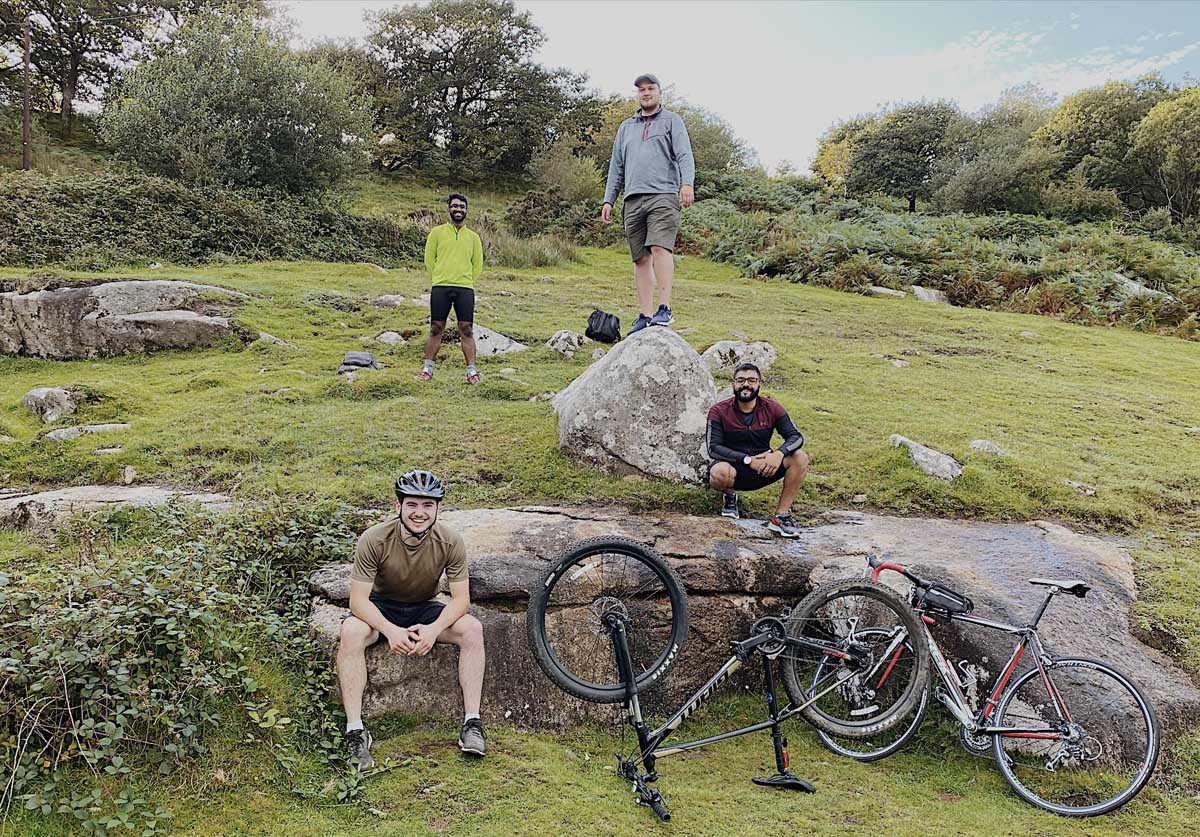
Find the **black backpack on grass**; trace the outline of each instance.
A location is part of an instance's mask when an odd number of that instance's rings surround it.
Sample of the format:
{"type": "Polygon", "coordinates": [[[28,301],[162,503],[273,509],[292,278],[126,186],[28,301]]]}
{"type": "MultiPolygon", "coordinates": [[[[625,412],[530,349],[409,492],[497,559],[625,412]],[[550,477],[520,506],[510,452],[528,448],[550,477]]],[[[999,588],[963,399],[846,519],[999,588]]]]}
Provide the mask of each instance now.
{"type": "Polygon", "coordinates": [[[595,309],[589,317],[585,335],[590,339],[609,344],[617,342],[621,339],[620,320],[616,315],[607,313],[599,309],[595,309]]]}

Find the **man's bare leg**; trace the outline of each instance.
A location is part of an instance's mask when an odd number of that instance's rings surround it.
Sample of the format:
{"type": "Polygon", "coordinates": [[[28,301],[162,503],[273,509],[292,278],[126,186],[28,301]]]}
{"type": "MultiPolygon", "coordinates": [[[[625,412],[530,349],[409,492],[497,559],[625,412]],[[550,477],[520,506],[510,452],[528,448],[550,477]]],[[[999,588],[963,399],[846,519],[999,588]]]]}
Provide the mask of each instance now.
{"type": "Polygon", "coordinates": [[[638,305],[641,313],[648,317],[652,317],[656,310],[653,304],[653,292],[656,276],[651,253],[646,253],[634,263],[636,292],[638,305]]]}
{"type": "MultiPolygon", "coordinates": [[[[659,304],[670,307],[674,270],[674,254],[669,250],[660,246],[651,246],[653,273],[658,285],[659,304]]],[[[650,308],[651,315],[655,312],[656,308],[650,308]]],[[[652,304],[652,298],[647,302],[652,304]]]]}
{"type": "Polygon", "coordinates": [[[428,380],[428,377],[421,377],[425,375],[432,376],[432,364],[439,351],[447,321],[442,321],[431,321],[429,334],[424,349],[424,363],[422,372],[418,374],[418,380],[428,380]]]}
{"type": "Polygon", "coordinates": [[[438,642],[457,645],[460,649],[458,666],[459,680],[463,695],[464,711],[467,715],[480,713],[482,688],[485,670],[485,652],[483,626],[476,617],[467,613],[440,634],[438,642]]]}
{"type": "Polygon", "coordinates": [[[337,655],[337,673],[342,700],[348,723],[361,722],[361,716],[363,695],[367,681],[365,650],[378,639],[378,632],[356,617],[350,616],[343,621],[337,655]]]}
{"type": "Polygon", "coordinates": [[[783,459],[783,463],[787,468],[783,481],[783,485],[776,512],[776,516],[785,515],[789,513],[809,468],[809,458],[805,452],[797,450],[783,459]]]}
{"type": "Polygon", "coordinates": [[[732,492],[736,477],[736,471],[734,467],[727,462],[718,462],[711,468],[709,476],[709,484],[711,488],[727,493],[732,492]]]}
{"type": "Polygon", "coordinates": [[[473,332],[473,322],[467,321],[459,321],[457,324],[466,365],[469,370],[474,367],[476,358],[476,344],[473,332]]]}

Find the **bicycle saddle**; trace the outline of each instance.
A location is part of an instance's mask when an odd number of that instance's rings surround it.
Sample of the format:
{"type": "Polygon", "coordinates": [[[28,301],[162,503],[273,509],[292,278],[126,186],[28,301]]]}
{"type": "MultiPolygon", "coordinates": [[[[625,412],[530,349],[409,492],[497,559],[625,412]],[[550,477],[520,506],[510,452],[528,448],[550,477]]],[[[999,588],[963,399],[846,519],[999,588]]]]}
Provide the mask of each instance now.
{"type": "Polygon", "coordinates": [[[1072,594],[1080,598],[1084,598],[1091,589],[1091,586],[1083,582],[1075,580],[1064,580],[1054,579],[1037,578],[1033,579],[1029,579],[1029,583],[1040,586],[1050,586],[1059,588],[1062,592],[1072,594]]]}

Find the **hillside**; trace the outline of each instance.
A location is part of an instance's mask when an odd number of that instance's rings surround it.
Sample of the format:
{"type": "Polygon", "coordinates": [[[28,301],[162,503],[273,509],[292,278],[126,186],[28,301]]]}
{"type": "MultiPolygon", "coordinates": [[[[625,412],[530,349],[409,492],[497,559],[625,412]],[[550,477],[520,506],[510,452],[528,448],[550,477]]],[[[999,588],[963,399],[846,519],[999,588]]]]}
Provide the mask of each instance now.
{"type": "MultiPolygon", "coordinates": [[[[399,467],[425,466],[448,478],[452,506],[599,502],[704,513],[715,509],[711,492],[601,475],[560,455],[553,409],[539,396],[562,389],[588,366],[591,348],[568,361],[540,345],[559,328],[581,331],[593,306],[616,312],[627,325],[634,310],[628,258],[619,248],[580,247],[577,260],[537,269],[490,267],[478,283],[478,322],[530,346],[526,352],[481,361],[482,386],[465,387],[458,347],[446,345],[433,383],[414,383],[427,311],[417,304],[381,310],[367,304],[378,294],[417,296],[428,289],[422,271],[362,264],[275,262],[125,268],[70,277],[179,278],[222,285],[251,295],[236,316],[251,332],[266,331],[296,348],[260,344],[94,361],[0,357],[0,426],[3,488],[118,483],[129,465],[139,480],[220,489],[246,500],[280,496],[283,509],[300,516],[334,501],[379,508],[399,467]],[[55,444],[39,439],[44,428],[19,403],[27,389],[58,384],[86,385],[93,398],[65,423],[128,421],[130,430],[55,444]],[[344,351],[366,347],[386,365],[348,384],[333,374],[344,351]],[[363,343],[387,328],[407,336],[406,346],[363,343]]],[[[1200,676],[1200,583],[1195,580],[1195,532],[1200,530],[1200,357],[1196,343],[1122,328],[1089,328],[1048,317],[862,296],[775,278],[745,278],[738,266],[685,255],[678,268],[675,326],[697,350],[731,336],[771,341],[781,356],[764,389],[785,404],[805,434],[814,467],[798,504],[805,513],[845,507],[996,520],[1049,518],[1124,539],[1138,557],[1140,618],[1196,676],[1200,676]],[[886,441],[898,432],[955,455],[967,470],[951,485],[929,481],[886,441]],[[968,448],[976,438],[990,439],[1008,452],[997,459],[968,448]],[[1096,488],[1090,496],[1066,484],[1067,480],[1096,488]]],[[[392,718],[376,732],[396,768],[366,780],[362,803],[338,800],[328,772],[298,733],[281,732],[273,745],[229,707],[229,722],[206,739],[213,752],[165,779],[139,769],[133,786],[148,799],[172,810],[172,833],[271,833],[510,833],[520,820],[529,834],[554,829],[588,830],[603,821],[620,833],[647,825],[609,772],[610,730],[579,729],[559,738],[492,727],[495,754],[483,766],[460,763],[446,748],[448,730],[410,718],[392,718]]],[[[792,758],[823,790],[817,798],[770,797],[746,812],[747,777],[761,771],[769,751],[757,738],[704,751],[670,766],[674,808],[703,816],[711,833],[739,833],[787,820],[819,833],[873,833],[881,792],[896,817],[896,833],[952,834],[980,830],[1045,834],[1188,833],[1196,815],[1197,737],[1189,735],[1173,747],[1155,788],[1114,818],[1082,825],[1039,815],[1012,797],[990,764],[962,754],[945,724],[932,723],[919,746],[873,769],[833,759],[802,726],[793,728],[792,758]]],[[[89,548],[133,561],[170,535],[140,515],[122,515],[55,540],[24,532],[0,532],[0,572],[19,584],[51,585],[54,567],[73,566],[89,548]]],[[[443,189],[371,178],[348,197],[359,212],[396,216],[441,207],[443,189]]],[[[254,667],[268,702],[303,718],[303,677],[278,663],[268,643],[254,667]]],[[[68,821],[14,812],[0,834],[69,834],[68,821]]],[[[732,698],[710,710],[700,727],[753,716],[749,704],[732,698]]],[[[499,217],[514,194],[473,192],[472,211],[499,217]]],[[[29,278],[36,270],[5,267],[0,278],[29,278]]],[[[754,497],[743,513],[763,515],[767,497],[754,497]]]]}

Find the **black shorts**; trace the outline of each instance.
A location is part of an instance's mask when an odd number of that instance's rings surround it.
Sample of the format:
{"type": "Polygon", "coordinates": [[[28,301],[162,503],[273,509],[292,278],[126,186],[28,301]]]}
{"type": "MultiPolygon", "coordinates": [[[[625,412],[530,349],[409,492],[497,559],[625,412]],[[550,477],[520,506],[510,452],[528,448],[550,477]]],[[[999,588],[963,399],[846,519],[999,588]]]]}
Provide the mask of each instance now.
{"type": "Polygon", "coordinates": [[[444,606],[441,602],[432,601],[409,603],[400,602],[373,595],[369,599],[388,621],[398,626],[406,628],[422,624],[432,624],[442,613],[444,606]]]}
{"type": "MultiPolygon", "coordinates": [[[[766,477],[754,471],[752,467],[740,461],[735,462],[725,462],[735,468],[736,474],[733,490],[738,491],[755,491],[781,480],[785,475],[787,468],[786,463],[781,463],[780,467],[772,477],[766,477]]],[[[719,462],[711,462],[707,468],[710,475],[713,467],[719,462]]]]}
{"type": "Polygon", "coordinates": [[[454,308],[456,320],[460,322],[473,322],[473,316],[475,301],[474,290],[466,287],[443,285],[436,285],[431,287],[430,298],[431,322],[447,322],[451,307],[454,308]]]}

